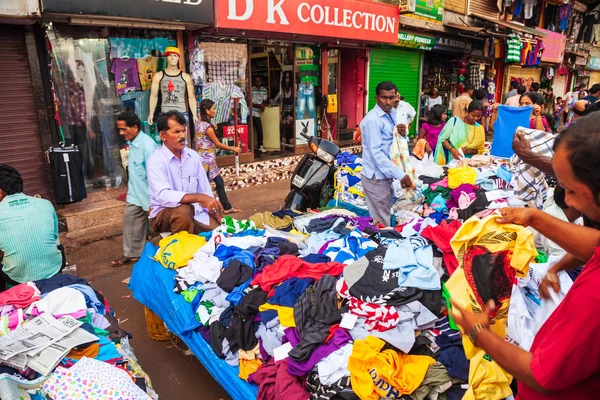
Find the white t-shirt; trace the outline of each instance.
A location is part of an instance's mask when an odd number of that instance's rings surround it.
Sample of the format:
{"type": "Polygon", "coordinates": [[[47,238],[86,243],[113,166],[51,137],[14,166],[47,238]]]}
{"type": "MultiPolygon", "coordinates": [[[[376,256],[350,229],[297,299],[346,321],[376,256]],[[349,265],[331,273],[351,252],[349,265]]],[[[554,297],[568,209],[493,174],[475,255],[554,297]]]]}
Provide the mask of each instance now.
{"type": "Polygon", "coordinates": [[[414,119],[416,115],[416,111],[410,104],[405,101],[401,100],[396,108],[397,117],[395,122],[398,124],[403,124],[408,126],[414,119]]]}
{"type": "Polygon", "coordinates": [[[441,96],[439,96],[436,98],[435,99],[428,96],[426,100],[426,106],[427,110],[429,110],[435,105],[439,104],[443,104],[443,100],[441,96]]]}

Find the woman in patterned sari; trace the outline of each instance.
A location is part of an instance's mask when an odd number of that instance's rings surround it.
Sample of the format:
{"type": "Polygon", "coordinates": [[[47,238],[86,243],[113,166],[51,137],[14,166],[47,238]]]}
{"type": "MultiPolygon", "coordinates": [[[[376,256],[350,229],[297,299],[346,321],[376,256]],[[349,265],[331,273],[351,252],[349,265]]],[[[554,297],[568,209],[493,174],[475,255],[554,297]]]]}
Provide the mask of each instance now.
{"type": "Polygon", "coordinates": [[[216,115],[215,102],[209,99],[203,99],[200,104],[200,118],[195,126],[195,138],[193,143],[193,147],[200,156],[209,180],[215,183],[217,195],[224,209],[224,214],[230,214],[240,212],[239,208],[235,210],[229,202],[225,189],[224,182],[216,162],[216,148],[218,148],[240,154],[241,150],[239,147],[232,147],[224,144],[217,138],[213,124],[209,121],[216,115]]]}
{"type": "Polygon", "coordinates": [[[483,127],[479,122],[482,116],[483,108],[482,101],[474,100],[469,104],[468,113],[464,118],[454,117],[448,121],[439,136],[434,156],[436,163],[440,165],[445,165],[453,159],[459,159],[465,157],[469,158],[477,154],[483,154],[485,139],[485,133],[483,127]]]}

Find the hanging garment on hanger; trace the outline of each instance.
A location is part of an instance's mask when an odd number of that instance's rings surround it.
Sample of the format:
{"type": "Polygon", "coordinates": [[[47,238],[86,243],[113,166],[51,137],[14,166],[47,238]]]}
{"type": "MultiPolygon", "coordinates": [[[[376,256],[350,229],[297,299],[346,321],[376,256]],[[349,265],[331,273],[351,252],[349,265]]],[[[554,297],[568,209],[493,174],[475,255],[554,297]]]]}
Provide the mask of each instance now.
{"type": "Polygon", "coordinates": [[[519,40],[521,39],[510,37],[506,42],[507,46],[506,57],[506,62],[512,62],[519,63],[521,59],[521,51],[523,47],[523,43],[519,40]]]}

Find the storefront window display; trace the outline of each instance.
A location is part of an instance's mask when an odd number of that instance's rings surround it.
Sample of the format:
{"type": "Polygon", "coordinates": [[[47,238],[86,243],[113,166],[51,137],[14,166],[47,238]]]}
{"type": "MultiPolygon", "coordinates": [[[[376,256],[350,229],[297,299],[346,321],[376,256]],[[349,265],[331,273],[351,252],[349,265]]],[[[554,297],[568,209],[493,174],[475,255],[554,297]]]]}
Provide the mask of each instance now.
{"type": "Polygon", "coordinates": [[[302,135],[302,133],[312,136],[317,136],[317,131],[318,119],[321,114],[321,99],[320,76],[321,64],[320,57],[321,51],[319,47],[297,46],[295,49],[295,56],[297,91],[295,120],[296,133],[295,137],[297,145],[302,145],[308,142],[302,135]]]}
{"type": "MultiPolygon", "coordinates": [[[[189,69],[195,90],[195,95],[199,104],[204,99],[209,99],[215,102],[216,114],[212,122],[217,126],[216,133],[220,141],[227,146],[240,146],[243,154],[249,152],[249,121],[250,111],[248,103],[247,61],[248,63],[247,45],[222,41],[216,42],[202,41],[201,37],[190,37],[189,50],[189,69]],[[235,118],[237,114],[237,132],[239,136],[239,143],[236,144],[235,118]],[[234,109],[237,103],[237,113],[234,109]]],[[[217,156],[234,155],[229,150],[217,149],[217,156]]]]}
{"type": "MultiPolygon", "coordinates": [[[[294,153],[296,143],[294,135],[295,123],[295,97],[297,93],[296,81],[294,77],[294,46],[282,42],[274,47],[252,46],[252,54],[251,73],[254,82],[259,77],[266,88],[268,100],[260,115],[260,121],[263,131],[263,148],[272,155],[294,153]]],[[[253,86],[253,103],[259,103],[261,99],[256,97],[256,82],[253,86]]],[[[255,135],[258,136],[255,123],[255,135]]]]}
{"type": "Polygon", "coordinates": [[[92,189],[117,187],[126,183],[127,174],[121,158],[121,150],[125,145],[116,128],[116,116],[123,111],[135,111],[142,122],[142,130],[159,141],[155,127],[148,124],[151,82],[154,74],[166,68],[166,61],[162,54],[167,47],[177,45],[175,33],[164,31],[110,28],[86,28],[52,23],[47,26],[48,51],[51,57],[51,76],[54,96],[58,111],[55,119],[67,145],[76,144],[82,153],[83,171],[87,186],[92,189]]]}

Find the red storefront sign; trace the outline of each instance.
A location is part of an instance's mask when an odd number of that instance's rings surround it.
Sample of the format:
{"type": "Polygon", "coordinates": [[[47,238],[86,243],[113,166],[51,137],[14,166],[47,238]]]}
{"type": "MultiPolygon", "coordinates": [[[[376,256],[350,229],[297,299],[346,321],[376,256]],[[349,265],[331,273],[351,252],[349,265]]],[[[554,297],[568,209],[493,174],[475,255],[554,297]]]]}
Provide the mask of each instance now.
{"type": "Polygon", "coordinates": [[[399,11],[398,7],[362,0],[217,0],[217,10],[216,27],[221,28],[295,34],[386,43],[397,43],[399,22],[399,11]]]}
{"type": "MultiPolygon", "coordinates": [[[[246,153],[248,150],[248,125],[238,125],[238,131],[240,143],[239,143],[242,150],[242,153],[246,153]]],[[[234,146],[235,134],[235,126],[223,126],[223,138],[228,139],[228,145],[234,146]]]]}

